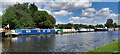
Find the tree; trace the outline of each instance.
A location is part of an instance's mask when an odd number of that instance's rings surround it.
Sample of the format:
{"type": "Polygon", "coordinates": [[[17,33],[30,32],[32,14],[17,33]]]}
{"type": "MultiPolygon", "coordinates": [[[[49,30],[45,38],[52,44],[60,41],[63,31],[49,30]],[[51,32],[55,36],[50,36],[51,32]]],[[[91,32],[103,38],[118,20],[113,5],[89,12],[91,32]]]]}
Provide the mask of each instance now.
{"type": "Polygon", "coordinates": [[[65,24],[58,24],[58,28],[61,29],[65,29],[65,24]]]}
{"type": "Polygon", "coordinates": [[[56,22],[55,18],[47,13],[46,11],[36,11],[34,14],[34,18],[33,16],[36,27],[41,28],[53,28],[56,22]]]}
{"type": "Polygon", "coordinates": [[[104,25],[100,24],[98,26],[98,24],[94,27],[99,28],[104,28],[104,25]]]}
{"type": "Polygon", "coordinates": [[[105,26],[109,28],[113,27],[113,20],[111,19],[107,19],[105,26]]]}
{"type": "Polygon", "coordinates": [[[52,28],[55,26],[56,22],[55,18],[51,15],[49,15],[49,20],[48,18],[49,23],[49,27],[52,28]]]}
{"type": "Polygon", "coordinates": [[[38,11],[38,8],[34,3],[32,4],[27,3],[19,4],[20,3],[16,4],[7,8],[4,12],[4,14],[2,16],[2,27],[5,27],[8,23],[10,25],[10,29],[22,28],[20,29],[25,28],[37,28],[35,27],[42,28],[53,28],[56,22],[54,17],[50,15],[45,11],[38,11]]]}
{"type": "Polygon", "coordinates": [[[93,25],[89,25],[89,28],[94,29],[95,27],[93,25]]]}
{"type": "Polygon", "coordinates": [[[33,17],[35,15],[33,15],[37,10],[38,12],[38,8],[35,4],[35,3],[31,4],[30,3],[29,9],[31,14],[29,14],[33,17]]]}
{"type": "Polygon", "coordinates": [[[117,23],[113,23],[114,28],[117,28],[118,27],[117,23]]]}
{"type": "Polygon", "coordinates": [[[75,29],[79,28],[79,24],[73,24],[73,26],[75,29]]]}
{"type": "Polygon", "coordinates": [[[11,6],[5,10],[5,14],[4,12],[2,19],[3,24],[2,22],[2,27],[6,26],[8,23],[10,25],[10,29],[20,28],[29,27],[33,26],[32,16],[31,18],[30,13],[28,8],[28,6],[29,8],[28,3],[18,4],[20,3],[16,4],[13,6],[11,6]]]}
{"type": "Polygon", "coordinates": [[[89,28],[89,26],[87,25],[80,24],[79,26],[82,28],[89,28]]]}
{"type": "Polygon", "coordinates": [[[73,25],[72,23],[69,23],[65,25],[65,28],[68,29],[72,29],[73,25]]]}

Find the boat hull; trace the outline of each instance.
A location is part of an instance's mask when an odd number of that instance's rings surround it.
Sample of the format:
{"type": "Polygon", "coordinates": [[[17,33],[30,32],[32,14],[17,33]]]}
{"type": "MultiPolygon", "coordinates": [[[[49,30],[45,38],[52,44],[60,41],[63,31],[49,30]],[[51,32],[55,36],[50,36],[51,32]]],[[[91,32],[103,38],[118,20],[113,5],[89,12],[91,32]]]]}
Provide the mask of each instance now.
{"type": "Polygon", "coordinates": [[[96,29],[93,31],[108,31],[108,29],[96,29]]]}

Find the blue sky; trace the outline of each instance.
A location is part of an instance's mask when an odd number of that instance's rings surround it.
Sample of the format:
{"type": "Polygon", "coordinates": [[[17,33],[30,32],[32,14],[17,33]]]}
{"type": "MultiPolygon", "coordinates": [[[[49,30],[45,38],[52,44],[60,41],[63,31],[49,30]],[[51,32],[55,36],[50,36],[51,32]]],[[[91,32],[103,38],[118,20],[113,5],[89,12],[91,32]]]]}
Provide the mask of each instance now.
{"type": "MultiPolygon", "coordinates": [[[[96,11],[100,11],[101,9],[106,8],[109,10],[113,11],[107,14],[113,14],[114,15],[115,14],[117,16],[118,13],[118,3],[117,2],[92,2],[92,6],[88,8],[94,8],[96,11]]],[[[70,20],[69,20],[71,17],[76,17],[77,16],[77,17],[83,17],[81,15],[82,14],[82,10],[86,9],[86,8],[78,8],[78,9],[76,9],[75,10],[73,9],[73,10],[67,10],[68,12],[72,12],[73,14],[71,14],[66,16],[60,16],[58,17],[57,16],[55,18],[57,20],[58,23],[63,23],[63,24],[66,24],[66,23],[74,23],[74,22],[70,22],[70,20]]],[[[90,24],[104,24],[106,20],[106,19],[104,20],[104,18],[100,20],[95,20],[98,21],[98,22],[95,23],[92,23],[88,21],[86,22],[86,23],[77,22],[78,24],[87,24],[87,22],[90,24]],[[99,21],[102,21],[99,23],[99,21]],[[104,20],[104,21],[103,20],[104,20]]],[[[53,12],[60,12],[60,10],[58,10],[56,11],[56,10],[53,10],[53,12]]],[[[117,23],[118,21],[116,21],[117,18],[116,19],[113,19],[115,23],[116,22],[117,23]]],[[[106,12],[108,11],[106,10],[106,12]]],[[[102,18],[102,16],[100,18],[102,18]]],[[[91,21],[94,22],[94,21],[91,21]]],[[[107,16],[106,17],[107,18],[107,16]]],[[[109,11],[108,12],[109,12],[109,11]]],[[[54,15],[54,14],[53,15],[54,15]]],[[[89,18],[89,17],[88,18],[89,18]]],[[[94,19],[94,18],[93,18],[94,19]]],[[[80,20],[79,20],[80,21],[80,20]]]]}
{"type": "Polygon", "coordinates": [[[69,23],[78,24],[88,24],[90,25],[103,24],[107,21],[106,20],[110,18],[114,20],[114,22],[118,23],[118,1],[120,0],[113,0],[115,1],[111,0],[92,0],[93,1],[95,2],[91,2],[91,0],[65,0],[59,1],[61,0],[49,0],[53,2],[45,2],[43,1],[49,1],[47,0],[24,0],[26,1],[20,0],[3,0],[5,1],[0,1],[1,4],[2,2],[2,7],[0,7],[0,13],[1,15],[3,10],[4,11],[9,5],[13,5],[17,2],[20,3],[27,2],[34,3],[38,6],[38,10],[42,11],[46,11],[51,15],[53,15],[57,22],[55,23],[58,24],[65,24],[69,23]],[[58,1],[56,2],[53,1],[58,1]],[[73,2],[68,2],[71,1],[73,2]]]}
{"type": "Polygon", "coordinates": [[[93,3],[92,7],[98,10],[100,10],[102,8],[110,8],[114,13],[118,13],[118,3],[116,2],[93,2],[92,5],[93,3]]]}

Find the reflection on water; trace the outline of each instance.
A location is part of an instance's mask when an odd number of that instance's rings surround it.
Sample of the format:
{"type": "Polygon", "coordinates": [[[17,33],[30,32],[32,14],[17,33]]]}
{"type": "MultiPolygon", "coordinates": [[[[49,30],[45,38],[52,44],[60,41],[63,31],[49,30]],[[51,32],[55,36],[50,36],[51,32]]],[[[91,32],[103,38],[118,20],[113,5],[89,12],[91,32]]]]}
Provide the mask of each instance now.
{"type": "Polygon", "coordinates": [[[77,33],[62,34],[58,34],[50,36],[28,36],[24,37],[24,36],[12,38],[3,38],[2,41],[3,48],[3,52],[84,52],[88,51],[92,49],[94,49],[99,46],[101,46],[108,43],[112,41],[114,41],[118,39],[118,31],[112,31],[110,32],[93,32],[77,33]]]}

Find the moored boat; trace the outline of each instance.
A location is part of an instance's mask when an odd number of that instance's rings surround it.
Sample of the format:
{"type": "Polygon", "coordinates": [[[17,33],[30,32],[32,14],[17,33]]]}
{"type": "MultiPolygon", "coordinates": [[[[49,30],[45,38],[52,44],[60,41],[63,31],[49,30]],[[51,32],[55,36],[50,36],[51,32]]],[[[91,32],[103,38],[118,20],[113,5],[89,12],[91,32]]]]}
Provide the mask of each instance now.
{"type": "Polygon", "coordinates": [[[11,32],[7,32],[5,33],[6,37],[8,35],[16,36],[21,35],[35,35],[48,34],[54,34],[55,33],[55,29],[18,29],[14,30],[11,30],[11,32]]]}
{"type": "Polygon", "coordinates": [[[15,33],[19,35],[30,34],[54,34],[55,33],[55,29],[17,29],[16,28],[15,33]]]}
{"type": "Polygon", "coordinates": [[[108,31],[108,29],[106,28],[97,28],[93,31],[108,31]]]}

